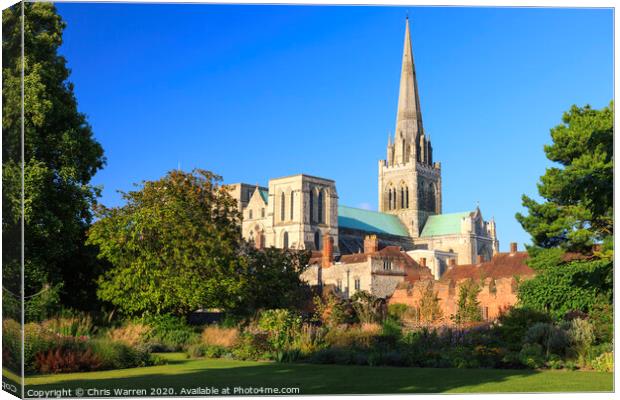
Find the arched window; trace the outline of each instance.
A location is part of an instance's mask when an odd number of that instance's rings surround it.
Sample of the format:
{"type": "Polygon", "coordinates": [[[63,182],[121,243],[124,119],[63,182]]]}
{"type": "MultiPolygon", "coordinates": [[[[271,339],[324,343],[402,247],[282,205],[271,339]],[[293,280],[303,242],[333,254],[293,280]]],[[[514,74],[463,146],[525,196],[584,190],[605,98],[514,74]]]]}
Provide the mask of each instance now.
{"type": "Polygon", "coordinates": [[[320,190],[318,196],[318,223],[323,223],[324,221],[324,195],[323,190],[320,190]]]}
{"type": "Polygon", "coordinates": [[[321,238],[320,231],[317,230],[314,235],[314,240],[315,248],[316,250],[320,250],[321,244],[320,242],[321,238]]]}
{"type": "Polygon", "coordinates": [[[408,187],[405,187],[405,208],[409,209],[409,192],[408,187]]]}
{"type": "Polygon", "coordinates": [[[281,194],[281,198],[280,211],[281,221],[284,221],[285,219],[285,198],[286,200],[285,194],[283,191],[281,194]]]}
{"type": "Polygon", "coordinates": [[[295,192],[291,191],[290,198],[290,220],[293,220],[294,212],[294,193],[295,192]]]}
{"type": "Polygon", "coordinates": [[[312,189],[311,188],[309,195],[309,219],[310,223],[313,223],[314,221],[314,193],[312,189]]]}
{"type": "Polygon", "coordinates": [[[431,211],[435,211],[436,207],[436,198],[435,187],[433,183],[431,183],[430,185],[429,183],[428,203],[428,210],[431,211]]]}
{"type": "Polygon", "coordinates": [[[283,248],[288,250],[289,244],[288,232],[284,232],[283,237],[283,248]]]}
{"type": "Polygon", "coordinates": [[[391,210],[392,208],[392,188],[388,189],[388,210],[391,210]]]}
{"type": "Polygon", "coordinates": [[[405,188],[401,187],[400,194],[400,208],[405,208],[405,196],[404,189],[405,188]]]}

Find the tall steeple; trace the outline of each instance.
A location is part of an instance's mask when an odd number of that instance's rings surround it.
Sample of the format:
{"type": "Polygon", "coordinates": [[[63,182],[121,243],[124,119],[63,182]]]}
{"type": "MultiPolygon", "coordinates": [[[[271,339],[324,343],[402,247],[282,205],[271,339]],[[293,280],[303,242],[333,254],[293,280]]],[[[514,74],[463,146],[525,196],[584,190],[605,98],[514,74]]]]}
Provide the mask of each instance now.
{"type": "Polygon", "coordinates": [[[414,161],[418,155],[420,143],[419,142],[423,129],[419,96],[410,33],[409,21],[407,16],[402,62],[398,106],[396,123],[395,142],[395,163],[406,163],[410,161],[414,161]]]}

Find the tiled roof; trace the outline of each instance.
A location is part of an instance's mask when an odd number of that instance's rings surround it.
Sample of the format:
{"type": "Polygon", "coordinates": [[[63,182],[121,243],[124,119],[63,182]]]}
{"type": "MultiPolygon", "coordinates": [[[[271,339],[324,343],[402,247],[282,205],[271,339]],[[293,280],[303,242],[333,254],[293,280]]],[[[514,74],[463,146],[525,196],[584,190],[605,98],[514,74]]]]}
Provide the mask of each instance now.
{"type": "Polygon", "coordinates": [[[461,220],[466,217],[470,216],[473,212],[459,212],[461,213],[456,213],[433,215],[428,218],[421,233],[420,237],[428,237],[442,235],[456,234],[461,232],[461,220]]]}
{"type": "Polygon", "coordinates": [[[259,194],[260,194],[262,199],[265,203],[266,205],[268,202],[268,190],[263,189],[259,189],[259,194]]]}
{"type": "Polygon", "coordinates": [[[448,280],[458,281],[471,278],[475,280],[490,277],[494,279],[517,276],[531,276],[536,273],[525,263],[528,256],[528,252],[517,252],[515,253],[499,253],[493,256],[492,260],[478,264],[458,265],[451,268],[441,277],[440,281],[450,281],[448,280]]]}
{"type": "Polygon", "coordinates": [[[394,215],[373,211],[338,205],[338,223],[340,228],[346,228],[359,230],[367,232],[380,233],[388,234],[398,236],[408,236],[407,230],[398,218],[394,215]]]}

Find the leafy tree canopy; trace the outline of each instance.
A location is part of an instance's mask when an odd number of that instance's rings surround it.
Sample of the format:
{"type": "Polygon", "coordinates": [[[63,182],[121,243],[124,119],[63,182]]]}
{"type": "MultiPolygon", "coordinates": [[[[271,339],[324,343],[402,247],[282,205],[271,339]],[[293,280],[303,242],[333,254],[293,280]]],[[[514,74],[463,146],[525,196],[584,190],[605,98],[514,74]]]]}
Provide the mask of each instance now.
{"type": "MultiPolygon", "coordinates": [[[[91,207],[98,195],[98,190],[89,184],[91,178],[104,164],[103,149],[96,140],[84,114],[78,112],[73,86],[68,80],[70,72],[63,57],[58,54],[65,25],[52,3],[24,3],[25,20],[21,18],[22,2],[3,11],[3,254],[4,286],[12,293],[19,293],[21,192],[22,101],[24,105],[24,161],[25,285],[25,296],[48,292],[60,292],[62,302],[72,306],[91,304],[93,299],[87,292],[94,293],[94,277],[98,274],[92,251],[84,246],[85,232],[92,218],[91,207]],[[24,30],[25,59],[21,57],[21,37],[22,25],[24,30]],[[22,67],[24,75],[24,95],[22,99],[22,67]]],[[[51,306],[35,296],[30,304],[26,303],[27,318],[40,318],[42,310],[51,306]]],[[[55,300],[59,297],[51,293],[46,293],[44,297],[55,300]]]]}
{"type": "Polygon", "coordinates": [[[612,101],[609,106],[597,111],[588,106],[581,108],[574,106],[563,115],[563,123],[550,130],[553,144],[545,146],[545,152],[549,160],[559,163],[560,167],[548,168],[538,184],[538,192],[545,201],[540,203],[524,195],[523,204],[528,210],[528,216],[518,213],[516,217],[526,231],[531,234],[534,245],[545,248],[559,247],[573,251],[588,251],[594,243],[600,242],[608,236],[613,235],[613,124],[614,106],[612,101]]]}
{"type": "Polygon", "coordinates": [[[221,177],[204,170],[195,170],[191,173],[172,171],[159,181],[144,181],[142,189],[122,194],[127,204],[121,207],[111,208],[97,207],[99,220],[90,228],[88,242],[99,247],[101,256],[114,266],[100,278],[98,294],[102,299],[110,302],[124,313],[133,315],[170,313],[180,315],[202,307],[213,307],[232,308],[238,303],[244,284],[239,273],[243,267],[236,257],[241,240],[240,217],[236,202],[220,184],[221,177]]]}
{"type": "Polygon", "coordinates": [[[537,271],[536,277],[521,284],[519,288],[519,300],[522,306],[549,313],[557,317],[574,310],[589,312],[603,304],[611,304],[613,295],[613,123],[614,106],[612,101],[609,106],[596,111],[587,106],[581,108],[574,106],[563,116],[563,124],[557,126],[550,131],[554,143],[545,147],[546,156],[552,161],[559,163],[560,167],[548,168],[538,184],[539,193],[546,201],[539,203],[523,195],[523,204],[529,211],[528,215],[516,214],[517,219],[532,236],[533,246],[528,248],[529,256],[528,264],[537,271]]]}
{"type": "Polygon", "coordinates": [[[98,294],[100,298],[111,303],[126,315],[138,315],[170,313],[182,316],[199,308],[219,308],[241,316],[248,315],[265,308],[293,308],[303,299],[306,287],[298,278],[309,260],[306,252],[293,252],[272,248],[258,251],[242,239],[240,227],[241,217],[236,201],[228,192],[227,187],[220,184],[222,178],[208,171],[197,169],[191,172],[172,171],[160,180],[144,182],[139,190],[123,193],[126,205],[114,208],[97,207],[99,219],[90,229],[88,242],[99,247],[101,257],[114,266],[100,278],[98,294]]]}

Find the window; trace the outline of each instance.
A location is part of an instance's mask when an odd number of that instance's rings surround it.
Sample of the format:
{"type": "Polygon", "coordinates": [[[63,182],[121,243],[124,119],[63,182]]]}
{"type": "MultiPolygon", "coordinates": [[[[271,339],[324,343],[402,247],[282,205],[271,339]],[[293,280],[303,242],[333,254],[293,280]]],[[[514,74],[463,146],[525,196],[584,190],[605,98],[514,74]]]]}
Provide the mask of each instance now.
{"type": "Polygon", "coordinates": [[[409,192],[408,187],[405,187],[405,208],[409,208],[409,192]]]}
{"type": "Polygon", "coordinates": [[[391,187],[388,191],[388,209],[391,210],[392,208],[392,191],[391,187]]]}
{"type": "Polygon", "coordinates": [[[324,195],[322,189],[320,192],[319,190],[318,201],[318,223],[323,223],[324,221],[324,214],[323,216],[324,210],[324,195]]]}
{"type": "Polygon", "coordinates": [[[342,280],[338,279],[340,280],[337,280],[337,287],[338,291],[342,292],[342,280]]]}
{"type": "Polygon", "coordinates": [[[391,270],[392,268],[392,264],[391,260],[383,260],[383,269],[386,270],[391,270]]]}
{"type": "Polygon", "coordinates": [[[288,249],[289,245],[288,241],[288,232],[284,232],[283,237],[283,247],[284,249],[288,249]]]}
{"type": "Polygon", "coordinates": [[[285,195],[282,191],[280,198],[281,196],[280,213],[281,221],[284,221],[285,219],[285,195]]]}
{"type": "Polygon", "coordinates": [[[400,194],[401,201],[400,208],[405,208],[405,196],[404,189],[405,188],[401,187],[400,194]]]}
{"type": "Polygon", "coordinates": [[[315,248],[316,250],[320,250],[320,246],[321,244],[320,242],[321,238],[320,231],[316,231],[314,235],[314,240],[315,248]]]}
{"type": "Polygon", "coordinates": [[[354,281],[354,286],[356,291],[359,291],[361,287],[360,279],[358,278],[357,277],[354,281]]]}
{"type": "Polygon", "coordinates": [[[294,210],[294,192],[292,191],[290,195],[290,220],[293,220],[294,210]]]}
{"type": "Polygon", "coordinates": [[[314,193],[312,189],[311,188],[309,195],[309,219],[310,223],[313,223],[314,221],[314,193]]]}
{"type": "Polygon", "coordinates": [[[261,208],[261,218],[265,218],[265,208],[261,208]]]}
{"type": "Polygon", "coordinates": [[[250,209],[248,213],[249,220],[250,219],[254,218],[253,217],[253,210],[250,209]]]}

